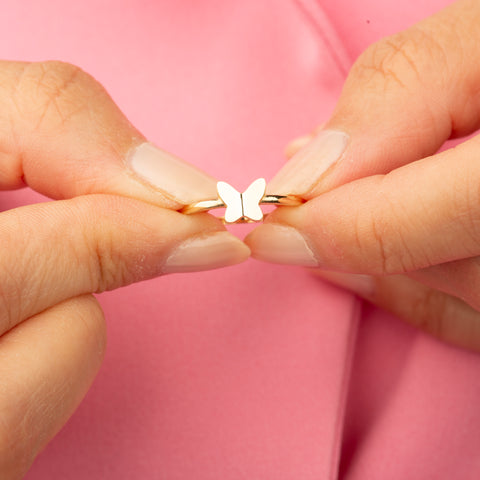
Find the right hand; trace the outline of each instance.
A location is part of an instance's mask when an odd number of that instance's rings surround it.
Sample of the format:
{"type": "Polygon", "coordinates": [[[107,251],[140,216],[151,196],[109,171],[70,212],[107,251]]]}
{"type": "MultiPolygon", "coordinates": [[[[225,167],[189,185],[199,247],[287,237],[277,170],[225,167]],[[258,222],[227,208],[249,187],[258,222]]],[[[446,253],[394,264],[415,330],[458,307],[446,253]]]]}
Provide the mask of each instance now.
{"type": "Polygon", "coordinates": [[[27,206],[0,213],[0,478],[21,479],[37,454],[63,425],[84,396],[100,365],[105,347],[105,331],[103,313],[91,293],[112,289],[167,273],[203,270],[241,262],[249,256],[249,250],[241,241],[227,232],[218,220],[207,214],[187,216],[174,211],[184,204],[216,196],[216,180],[150,144],[126,119],[100,84],[77,67],[59,62],[32,63],[0,62],[0,189],[7,190],[27,186],[58,201],[27,206]]]}
{"type": "Polygon", "coordinates": [[[310,201],[299,207],[277,209],[245,239],[256,258],[278,263],[287,263],[315,267],[318,275],[353,292],[447,342],[480,352],[480,167],[480,135],[476,135],[454,148],[436,153],[446,140],[473,134],[480,128],[480,33],[480,1],[461,0],[406,30],[381,40],[367,49],[353,65],[331,118],[313,135],[298,140],[287,149],[292,158],[268,185],[267,192],[299,195],[310,201]]]}

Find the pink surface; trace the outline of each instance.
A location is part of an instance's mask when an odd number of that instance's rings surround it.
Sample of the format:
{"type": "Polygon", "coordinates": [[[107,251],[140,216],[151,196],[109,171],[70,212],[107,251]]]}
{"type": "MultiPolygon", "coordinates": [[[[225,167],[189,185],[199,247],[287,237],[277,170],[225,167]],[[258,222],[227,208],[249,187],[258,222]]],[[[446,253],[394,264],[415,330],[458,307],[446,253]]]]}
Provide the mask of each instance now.
{"type": "MultiPolygon", "coordinates": [[[[101,295],[109,326],[109,344],[105,363],[90,393],[70,422],[37,460],[27,479],[263,479],[476,479],[480,477],[480,416],[477,404],[480,397],[480,358],[445,346],[371,307],[362,307],[351,295],[322,283],[302,270],[250,262],[240,266],[208,273],[169,276],[101,295]]],[[[418,1],[399,6],[397,2],[330,0],[203,1],[155,2],[88,0],[76,3],[46,1],[5,4],[0,17],[0,57],[7,59],[59,59],[78,64],[101,81],[134,124],[154,142],[240,188],[259,176],[271,177],[282,163],[282,148],[289,139],[310,129],[328,116],[339,93],[350,60],[370,42],[434,11],[442,2],[418,1]],[[318,8],[321,2],[331,20],[318,8]]],[[[0,209],[40,199],[27,191],[0,194],[0,209]]]]}

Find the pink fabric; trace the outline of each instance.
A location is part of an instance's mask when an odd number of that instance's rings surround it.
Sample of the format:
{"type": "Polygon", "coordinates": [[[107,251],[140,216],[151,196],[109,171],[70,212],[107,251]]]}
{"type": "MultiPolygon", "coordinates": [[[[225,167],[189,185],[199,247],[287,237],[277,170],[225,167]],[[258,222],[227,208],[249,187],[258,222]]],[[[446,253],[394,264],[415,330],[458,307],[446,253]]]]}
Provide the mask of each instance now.
{"type": "MultiPolygon", "coordinates": [[[[445,346],[372,307],[363,306],[349,294],[312,278],[304,270],[250,262],[243,265],[218,271],[161,278],[99,296],[108,320],[109,344],[105,363],[90,393],[70,422],[37,460],[27,480],[62,479],[296,479],[477,479],[480,475],[480,418],[477,405],[480,394],[479,357],[445,346]]],[[[325,119],[333,108],[351,59],[372,40],[404,27],[441,7],[442,1],[399,2],[374,0],[303,0],[187,1],[85,0],[77,3],[48,0],[36,2],[16,2],[4,7],[0,19],[0,58],[32,60],[54,58],[76,63],[100,79],[133,123],[156,143],[240,188],[261,175],[270,178],[281,165],[283,144],[325,119]]],[[[0,209],[42,199],[28,190],[0,195],[0,209]]]]}

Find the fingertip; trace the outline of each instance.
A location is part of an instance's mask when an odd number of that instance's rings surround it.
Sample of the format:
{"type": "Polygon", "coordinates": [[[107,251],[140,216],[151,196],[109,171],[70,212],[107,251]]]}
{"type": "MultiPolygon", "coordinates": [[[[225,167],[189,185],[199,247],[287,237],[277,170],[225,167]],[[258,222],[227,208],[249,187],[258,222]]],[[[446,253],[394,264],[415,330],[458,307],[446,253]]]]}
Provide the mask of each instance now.
{"type": "Polygon", "coordinates": [[[284,224],[266,223],[253,230],[245,239],[245,243],[250,247],[253,257],[260,260],[272,263],[288,264],[313,267],[318,265],[318,262],[308,240],[295,228],[284,224]]]}
{"type": "Polygon", "coordinates": [[[303,136],[295,138],[295,139],[288,143],[284,150],[284,154],[287,159],[291,159],[294,155],[311,141],[314,137],[311,133],[303,136]]]}
{"type": "Polygon", "coordinates": [[[217,191],[217,180],[198,168],[148,142],[144,142],[132,147],[125,156],[125,164],[135,178],[143,184],[146,182],[148,186],[152,187],[165,195],[167,199],[172,199],[177,205],[187,205],[202,200],[215,198],[217,191]]]}
{"type": "Polygon", "coordinates": [[[174,273],[193,272],[216,269],[241,263],[250,257],[250,248],[235,236],[226,231],[218,231],[212,233],[196,235],[185,240],[175,247],[167,257],[162,270],[164,274],[174,273]]]}
{"type": "Polygon", "coordinates": [[[334,167],[342,157],[346,149],[349,142],[349,136],[343,131],[323,130],[319,134],[307,141],[301,149],[297,150],[295,154],[280,170],[269,183],[268,190],[278,195],[300,195],[305,198],[309,198],[314,190],[318,190],[317,185],[330,169],[334,167]]]}

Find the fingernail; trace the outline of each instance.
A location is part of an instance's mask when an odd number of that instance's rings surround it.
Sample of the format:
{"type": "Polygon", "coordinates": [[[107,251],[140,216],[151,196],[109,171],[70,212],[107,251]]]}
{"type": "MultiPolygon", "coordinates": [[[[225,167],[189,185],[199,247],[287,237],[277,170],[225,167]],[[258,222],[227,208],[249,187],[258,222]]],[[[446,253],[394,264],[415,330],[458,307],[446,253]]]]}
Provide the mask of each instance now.
{"type": "Polygon", "coordinates": [[[217,232],[198,236],[188,239],[176,247],[166,260],[163,269],[163,273],[168,273],[191,272],[214,269],[241,263],[249,257],[250,251],[248,247],[236,237],[227,232],[217,232]]]}
{"type": "Polygon", "coordinates": [[[216,198],[216,179],[171,154],[160,149],[151,143],[145,142],[131,150],[127,156],[127,162],[131,169],[142,179],[165,193],[181,204],[187,204],[211,198],[216,198]]]}
{"type": "Polygon", "coordinates": [[[315,274],[332,283],[355,293],[362,297],[369,298],[373,296],[375,289],[375,283],[374,278],[368,275],[333,272],[317,270],[315,274]]]}
{"type": "Polygon", "coordinates": [[[349,137],[344,132],[332,130],[326,130],[321,132],[310,142],[293,156],[289,162],[285,165],[269,183],[267,190],[271,194],[284,195],[292,194],[299,195],[305,195],[316,185],[325,172],[339,161],[345,151],[349,137]]]}
{"type": "Polygon", "coordinates": [[[296,138],[289,143],[286,147],[284,153],[287,159],[291,159],[300,149],[304,148],[307,144],[313,140],[313,135],[304,135],[304,136],[296,138]]]}
{"type": "Polygon", "coordinates": [[[256,228],[246,240],[253,246],[252,253],[255,258],[268,262],[286,264],[292,264],[304,266],[317,266],[318,263],[313,252],[302,235],[295,228],[276,224],[264,224],[256,228]]]}

